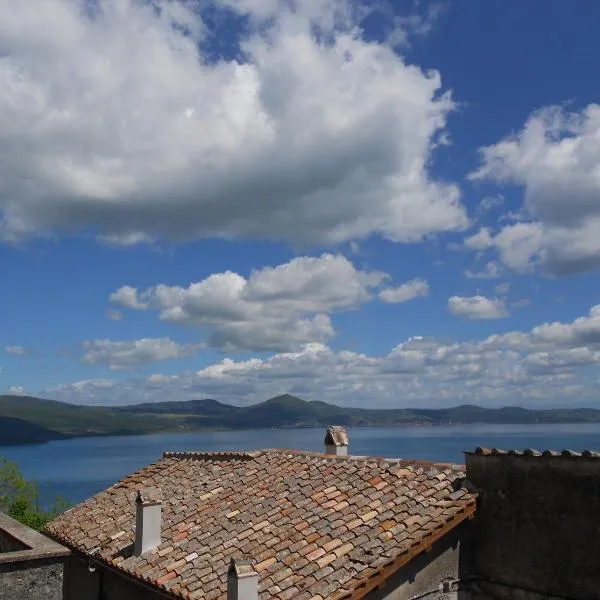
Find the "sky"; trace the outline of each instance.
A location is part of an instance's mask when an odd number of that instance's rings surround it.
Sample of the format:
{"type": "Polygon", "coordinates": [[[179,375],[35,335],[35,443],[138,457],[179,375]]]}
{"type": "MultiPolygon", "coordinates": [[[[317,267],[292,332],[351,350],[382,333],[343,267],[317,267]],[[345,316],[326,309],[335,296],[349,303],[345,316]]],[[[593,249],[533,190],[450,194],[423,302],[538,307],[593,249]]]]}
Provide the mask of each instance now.
{"type": "Polygon", "coordinates": [[[34,2],[0,1],[0,393],[26,394],[92,406],[207,398],[244,406],[282,393],[349,406],[398,408],[453,406],[600,407],[600,80],[598,76],[600,3],[504,0],[368,0],[41,0],[34,2]]]}

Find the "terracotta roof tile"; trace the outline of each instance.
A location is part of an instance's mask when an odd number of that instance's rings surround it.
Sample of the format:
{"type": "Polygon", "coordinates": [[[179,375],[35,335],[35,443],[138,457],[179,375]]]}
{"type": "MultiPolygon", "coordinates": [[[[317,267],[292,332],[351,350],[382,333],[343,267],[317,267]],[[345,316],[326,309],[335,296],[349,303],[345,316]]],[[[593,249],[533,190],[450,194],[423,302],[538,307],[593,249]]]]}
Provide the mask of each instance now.
{"type": "Polygon", "coordinates": [[[273,599],[328,600],[348,594],[360,597],[378,585],[378,578],[387,576],[473,512],[475,496],[455,484],[465,473],[454,465],[434,465],[396,459],[326,456],[322,454],[281,450],[269,450],[250,453],[166,453],[162,460],[130,476],[61,515],[46,527],[51,535],[84,555],[96,550],[94,557],[166,591],[174,598],[221,600],[226,598],[227,569],[231,558],[251,555],[259,577],[260,600],[273,599]],[[162,493],[162,544],[143,556],[132,556],[129,550],[134,539],[135,499],[139,489],[154,488],[162,493]]]}

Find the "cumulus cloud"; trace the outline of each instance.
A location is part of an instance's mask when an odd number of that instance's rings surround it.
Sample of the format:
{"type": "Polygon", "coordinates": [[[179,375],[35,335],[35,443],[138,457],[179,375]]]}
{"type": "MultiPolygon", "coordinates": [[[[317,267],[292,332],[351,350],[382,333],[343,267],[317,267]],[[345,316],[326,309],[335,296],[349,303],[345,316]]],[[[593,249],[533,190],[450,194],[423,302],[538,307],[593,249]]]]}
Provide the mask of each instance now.
{"type": "Polygon", "coordinates": [[[428,282],[423,279],[416,278],[402,284],[395,288],[387,288],[379,292],[379,298],[386,303],[403,303],[418,297],[423,297],[429,295],[430,288],[428,282]]]}
{"type": "Polygon", "coordinates": [[[118,310],[108,309],[106,312],[106,317],[110,320],[117,321],[121,321],[123,318],[123,314],[122,312],[118,310]]]}
{"type": "Polygon", "coordinates": [[[145,309],[145,304],[139,301],[138,300],[137,290],[130,286],[123,286],[111,294],[109,298],[111,302],[117,303],[126,308],[135,309],[145,309]]]}
{"type": "Polygon", "coordinates": [[[494,245],[490,231],[490,229],[486,227],[483,227],[476,233],[466,238],[464,242],[465,247],[471,250],[480,251],[486,250],[494,245]]]}
{"type": "Polygon", "coordinates": [[[489,261],[481,271],[473,271],[468,269],[464,271],[464,275],[468,278],[473,279],[493,279],[498,278],[502,276],[502,270],[496,261],[489,261]]]}
{"type": "Polygon", "coordinates": [[[600,363],[600,351],[591,349],[586,347],[580,347],[568,349],[533,353],[525,358],[525,366],[531,372],[538,373],[553,372],[557,370],[563,371],[567,368],[591,365],[596,365],[600,363]]]}
{"type": "Polygon", "coordinates": [[[150,364],[168,360],[176,359],[195,354],[203,346],[199,344],[180,344],[167,338],[146,338],[132,341],[116,341],[105,339],[82,342],[84,353],[82,359],[83,363],[91,365],[104,365],[112,369],[120,369],[145,364],[150,364]]]}
{"type": "Polygon", "coordinates": [[[487,320],[504,318],[509,314],[503,301],[498,299],[492,299],[479,295],[471,297],[466,297],[454,296],[448,299],[448,311],[454,316],[464,318],[471,320],[487,320]]]}
{"type": "Polygon", "coordinates": [[[277,353],[267,358],[253,358],[236,361],[229,357],[195,371],[176,375],[155,374],[149,377],[122,381],[103,379],[81,381],[45,390],[47,396],[77,402],[99,404],[104,402],[122,404],[144,401],[209,397],[237,404],[246,404],[262,400],[286,391],[310,399],[327,401],[349,406],[380,406],[384,407],[439,406],[467,403],[489,405],[523,404],[548,406],[589,405],[597,402],[597,381],[600,364],[600,306],[594,306],[588,315],[566,323],[546,323],[527,331],[514,331],[484,339],[452,343],[424,337],[411,337],[382,356],[371,356],[361,353],[334,350],[323,344],[311,343],[294,352],[277,353]]]}
{"type": "Polygon", "coordinates": [[[5,346],[5,352],[12,355],[19,356],[26,356],[31,353],[29,349],[25,347],[16,345],[9,346],[5,346]]]}
{"type": "Polygon", "coordinates": [[[252,1],[218,0],[215,6],[230,37],[231,12],[249,20],[235,57],[215,55],[211,40],[224,32],[212,31],[195,9],[199,4],[174,1],[99,0],[93,4],[52,0],[41,3],[0,1],[0,79],[3,91],[0,103],[0,235],[6,242],[54,232],[95,231],[106,243],[128,245],[162,239],[179,241],[211,237],[231,239],[281,239],[298,245],[334,244],[375,234],[397,242],[414,242],[433,233],[463,229],[468,222],[457,185],[435,180],[428,169],[433,149],[445,138],[447,117],[454,107],[450,94],[442,89],[440,74],[410,65],[386,44],[361,38],[361,14],[349,0],[252,1]]]}
{"type": "Polygon", "coordinates": [[[372,291],[388,279],[388,275],[382,272],[357,270],[346,257],[326,253],[319,257],[298,257],[282,265],[255,270],[246,278],[230,271],[211,275],[202,281],[191,284],[186,288],[161,284],[141,291],[126,285],[111,294],[110,300],[126,308],[156,311],[160,319],[172,323],[209,329],[207,344],[224,350],[287,351],[297,349],[307,343],[329,341],[335,332],[327,313],[357,308],[372,298],[372,291]]]}
{"type": "Polygon", "coordinates": [[[591,104],[579,112],[568,112],[559,107],[549,107],[534,113],[528,120],[521,131],[497,143],[481,149],[481,166],[469,176],[474,180],[487,180],[524,186],[524,208],[534,221],[505,226],[491,239],[489,247],[495,247],[505,265],[516,270],[524,271],[540,263],[556,274],[597,269],[600,265],[600,238],[597,234],[600,221],[600,105],[591,104]]]}

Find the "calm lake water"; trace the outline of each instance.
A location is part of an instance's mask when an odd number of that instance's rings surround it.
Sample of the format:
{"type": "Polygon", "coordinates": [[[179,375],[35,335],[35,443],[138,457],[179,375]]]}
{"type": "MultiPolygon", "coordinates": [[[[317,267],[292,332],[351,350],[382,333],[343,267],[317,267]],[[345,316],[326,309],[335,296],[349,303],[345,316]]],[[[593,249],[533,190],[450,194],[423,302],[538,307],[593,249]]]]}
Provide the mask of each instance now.
{"type": "MultiPolygon", "coordinates": [[[[87,438],[51,442],[43,445],[0,447],[0,454],[18,463],[26,477],[39,481],[44,505],[58,494],[75,503],[100,491],[124,476],[160,459],[164,450],[251,450],[265,448],[290,448],[320,451],[323,447],[324,428],[309,429],[233,431],[87,438]]],[[[600,449],[600,424],[566,424],[562,425],[482,425],[392,428],[354,428],[349,430],[351,454],[396,457],[463,463],[463,451],[480,446],[505,448],[570,449],[580,451],[584,449],[600,449]]]]}

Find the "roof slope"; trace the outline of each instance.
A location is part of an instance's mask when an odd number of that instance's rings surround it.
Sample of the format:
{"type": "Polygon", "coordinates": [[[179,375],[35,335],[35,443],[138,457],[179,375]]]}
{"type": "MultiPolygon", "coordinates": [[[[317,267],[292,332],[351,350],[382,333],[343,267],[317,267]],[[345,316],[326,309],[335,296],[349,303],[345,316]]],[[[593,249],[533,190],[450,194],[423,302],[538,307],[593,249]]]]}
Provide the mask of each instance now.
{"type": "Polygon", "coordinates": [[[165,457],[68,511],[49,524],[46,531],[73,548],[94,556],[136,577],[182,598],[225,599],[227,575],[230,557],[251,556],[255,562],[262,599],[290,599],[360,597],[380,581],[474,511],[474,497],[464,490],[453,491],[452,482],[465,474],[457,466],[359,457],[343,458],[284,450],[269,450],[252,453],[165,453],[165,457]],[[136,490],[147,487],[161,488],[163,497],[163,529],[161,546],[141,557],[131,556],[136,490]]]}

